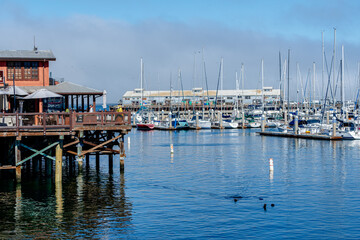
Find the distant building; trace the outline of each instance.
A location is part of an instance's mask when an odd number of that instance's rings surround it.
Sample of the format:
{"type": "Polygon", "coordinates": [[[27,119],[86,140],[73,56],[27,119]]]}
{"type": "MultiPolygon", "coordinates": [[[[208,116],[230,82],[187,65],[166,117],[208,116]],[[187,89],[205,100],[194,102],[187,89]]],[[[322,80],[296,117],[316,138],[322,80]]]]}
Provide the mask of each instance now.
{"type": "MultiPolygon", "coordinates": [[[[215,101],[216,97],[216,90],[211,90],[207,91],[200,88],[193,88],[192,90],[188,90],[180,91],[182,90],[166,91],[147,91],[143,90],[142,97],[143,95],[143,104],[160,104],[169,102],[171,97],[171,103],[178,103],[183,101],[188,102],[200,102],[203,98],[206,101],[215,101]]],[[[261,89],[253,89],[251,90],[248,89],[244,90],[219,90],[217,94],[217,99],[219,102],[221,97],[224,103],[236,103],[237,100],[240,104],[242,102],[245,104],[254,104],[261,103],[262,95],[261,89]]],[[[122,100],[122,105],[137,105],[140,103],[141,95],[141,89],[135,89],[132,91],[128,91],[123,95],[122,100]]],[[[274,89],[271,87],[264,87],[264,98],[266,102],[270,102],[279,101],[280,97],[280,89],[274,89]]]]}

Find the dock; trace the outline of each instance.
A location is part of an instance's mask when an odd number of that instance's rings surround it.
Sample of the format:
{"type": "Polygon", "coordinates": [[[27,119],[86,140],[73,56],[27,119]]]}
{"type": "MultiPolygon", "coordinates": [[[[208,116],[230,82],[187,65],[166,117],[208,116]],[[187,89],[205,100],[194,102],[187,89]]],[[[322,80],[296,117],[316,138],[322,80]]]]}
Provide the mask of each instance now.
{"type": "Polygon", "coordinates": [[[342,140],[342,137],[338,136],[334,136],[315,134],[301,134],[289,133],[279,132],[267,131],[263,131],[265,132],[260,132],[257,134],[264,136],[284,137],[289,138],[297,138],[306,139],[323,140],[342,140]]]}
{"type": "Polygon", "coordinates": [[[124,137],[131,129],[131,112],[100,112],[82,113],[71,111],[72,112],[38,113],[8,113],[0,114],[0,121],[2,120],[0,128],[0,138],[2,143],[0,147],[0,170],[6,170],[15,169],[17,182],[21,182],[21,170],[24,165],[29,168],[30,163],[33,169],[38,169],[42,165],[40,161],[45,160],[45,170],[47,175],[51,176],[53,165],[55,165],[55,181],[61,181],[62,173],[63,157],[66,157],[70,164],[78,163],[81,168],[84,160],[89,165],[89,155],[96,155],[96,169],[99,165],[100,154],[108,154],[109,162],[109,168],[112,168],[113,160],[113,155],[120,154],[120,170],[124,171],[124,160],[125,156],[124,143],[124,137]],[[119,150],[113,148],[114,146],[119,146],[119,150]]]}

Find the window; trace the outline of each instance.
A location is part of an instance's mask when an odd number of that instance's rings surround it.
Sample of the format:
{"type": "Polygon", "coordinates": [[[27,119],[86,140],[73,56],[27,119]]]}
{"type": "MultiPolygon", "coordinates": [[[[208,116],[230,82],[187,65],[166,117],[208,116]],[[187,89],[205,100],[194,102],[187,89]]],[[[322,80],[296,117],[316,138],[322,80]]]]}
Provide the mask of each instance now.
{"type": "Polygon", "coordinates": [[[38,80],[38,62],[7,62],[7,67],[8,79],[10,80],[14,78],[16,79],[14,80],[38,80]]]}
{"type": "Polygon", "coordinates": [[[32,79],[38,79],[38,62],[31,62],[31,73],[32,79]]]}

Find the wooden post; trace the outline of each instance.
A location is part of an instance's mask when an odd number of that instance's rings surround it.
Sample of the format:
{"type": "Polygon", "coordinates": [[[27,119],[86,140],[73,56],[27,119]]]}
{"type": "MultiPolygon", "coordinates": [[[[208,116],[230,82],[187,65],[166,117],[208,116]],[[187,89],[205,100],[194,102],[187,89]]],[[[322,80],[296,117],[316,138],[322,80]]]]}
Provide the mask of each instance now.
{"type": "Polygon", "coordinates": [[[63,148],[63,142],[64,136],[62,135],[60,135],[59,139],[59,143],[56,147],[56,151],[55,158],[56,156],[55,169],[55,182],[61,182],[62,180],[62,157],[63,151],[62,146],[63,148]]]}
{"type": "Polygon", "coordinates": [[[55,190],[56,208],[56,213],[55,217],[59,219],[60,220],[62,220],[63,216],[63,202],[64,204],[62,193],[62,183],[61,178],[59,181],[55,181],[55,190]]]}
{"type": "Polygon", "coordinates": [[[79,134],[79,143],[77,145],[77,159],[79,170],[82,170],[83,164],[83,156],[81,155],[82,151],[83,140],[84,136],[84,132],[82,131],[80,131],[79,134]]]}
{"type": "MultiPolygon", "coordinates": [[[[100,166],[99,160],[100,158],[98,150],[95,155],[96,159],[96,171],[99,171],[99,164],[100,166]]],[[[96,131],[96,140],[99,141],[99,131],[96,131]]]]}
{"type": "Polygon", "coordinates": [[[32,170],[34,175],[39,172],[39,162],[38,158],[40,157],[36,156],[32,158],[32,170]]]}
{"type": "Polygon", "coordinates": [[[119,142],[120,152],[120,172],[124,172],[124,160],[126,156],[125,154],[124,141],[124,136],[122,135],[119,142]]]}
{"type": "Polygon", "coordinates": [[[45,170],[46,176],[51,176],[52,168],[52,160],[47,158],[45,158],[45,170]]]}
{"type": "Polygon", "coordinates": [[[79,112],[79,98],[77,94],[76,97],[76,112],[79,112]]]}
{"type": "Polygon", "coordinates": [[[88,154],[86,154],[85,158],[86,156],[86,166],[89,166],[89,159],[90,155],[88,154]]]}
{"type": "MultiPolygon", "coordinates": [[[[16,137],[15,148],[15,164],[16,164],[21,161],[21,151],[19,147],[20,147],[20,143],[21,137],[16,137]]],[[[21,165],[17,166],[16,167],[16,171],[15,169],[16,175],[16,180],[19,184],[21,181],[21,165]]]]}
{"type": "Polygon", "coordinates": [[[90,106],[90,97],[91,96],[87,95],[87,105],[86,112],[89,112],[90,106]]]}
{"type": "Polygon", "coordinates": [[[74,97],[75,96],[71,95],[71,108],[73,111],[74,107],[74,97]]]}
{"type": "Polygon", "coordinates": [[[113,155],[111,152],[108,156],[109,160],[109,173],[113,173],[113,155]]]}
{"type": "Polygon", "coordinates": [[[97,96],[93,95],[93,101],[94,113],[96,110],[96,97],[97,96]]]}
{"type": "MultiPolygon", "coordinates": [[[[109,166],[109,173],[112,174],[113,172],[113,155],[111,152],[108,156],[109,166]]],[[[112,139],[113,135],[114,134],[110,131],[107,131],[107,140],[108,140],[112,139]]],[[[111,145],[111,149],[113,149],[113,145],[111,145]]]]}
{"type": "Polygon", "coordinates": [[[84,107],[84,95],[81,95],[81,110],[83,113],[85,108],[84,107]]]}
{"type": "Polygon", "coordinates": [[[69,95],[65,95],[65,110],[69,108],[69,95]]]}
{"type": "Polygon", "coordinates": [[[96,171],[99,171],[99,165],[100,165],[99,161],[100,157],[99,152],[96,152],[95,156],[96,158],[96,171]]]}

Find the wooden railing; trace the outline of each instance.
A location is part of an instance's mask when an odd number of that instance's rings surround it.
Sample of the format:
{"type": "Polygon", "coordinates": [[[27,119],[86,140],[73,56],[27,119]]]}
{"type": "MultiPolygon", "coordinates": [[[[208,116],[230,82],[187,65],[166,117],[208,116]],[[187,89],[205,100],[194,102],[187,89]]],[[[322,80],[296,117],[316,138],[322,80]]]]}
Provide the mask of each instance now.
{"type": "Polygon", "coordinates": [[[89,126],[96,126],[100,125],[104,126],[131,125],[131,112],[98,112],[88,113],[66,112],[55,112],[53,113],[6,113],[0,114],[0,132],[11,131],[16,131],[17,133],[21,131],[43,131],[45,132],[51,130],[61,129],[65,131],[73,131],[76,127],[89,126]]]}

